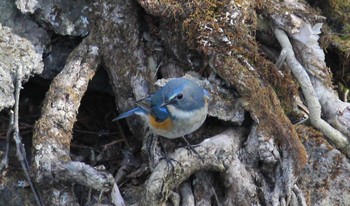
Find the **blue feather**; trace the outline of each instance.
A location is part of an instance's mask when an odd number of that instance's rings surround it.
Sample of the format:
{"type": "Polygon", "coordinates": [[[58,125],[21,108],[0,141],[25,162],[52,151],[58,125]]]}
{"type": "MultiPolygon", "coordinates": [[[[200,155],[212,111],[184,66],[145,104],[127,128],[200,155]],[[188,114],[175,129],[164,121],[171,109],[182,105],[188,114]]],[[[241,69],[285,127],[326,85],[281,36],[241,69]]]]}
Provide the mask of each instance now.
{"type": "Polygon", "coordinates": [[[152,107],[151,114],[151,115],[155,117],[157,121],[163,122],[164,121],[168,118],[170,117],[170,115],[168,109],[165,107],[152,107]]]}
{"type": "Polygon", "coordinates": [[[137,114],[138,115],[143,115],[147,114],[146,110],[141,107],[137,107],[124,113],[120,115],[111,121],[117,121],[121,119],[126,118],[133,115],[137,114]]]}

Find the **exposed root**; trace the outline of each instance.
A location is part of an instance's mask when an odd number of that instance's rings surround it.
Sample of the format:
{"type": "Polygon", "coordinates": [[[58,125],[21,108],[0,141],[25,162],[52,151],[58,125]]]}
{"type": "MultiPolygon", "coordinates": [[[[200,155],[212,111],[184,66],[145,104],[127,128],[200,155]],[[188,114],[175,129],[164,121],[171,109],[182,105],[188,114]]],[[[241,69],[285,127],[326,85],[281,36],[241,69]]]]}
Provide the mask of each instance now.
{"type": "Polygon", "coordinates": [[[342,133],[335,129],[329,124],[321,118],[321,106],[314,88],[312,84],[309,76],[303,66],[299,63],[295,57],[294,53],[293,48],[285,32],[279,29],[275,29],[275,33],[276,37],[284,50],[286,50],[286,61],[288,65],[291,69],[294,75],[298,80],[306,100],[309,111],[309,117],[312,125],[324,133],[335,146],[350,158],[350,144],[348,140],[342,133]]]}
{"type": "Polygon", "coordinates": [[[152,174],[145,184],[145,190],[141,201],[142,205],[160,205],[169,198],[172,189],[178,186],[191,175],[200,170],[211,170],[218,171],[224,174],[230,166],[234,164],[233,159],[237,156],[235,155],[242,141],[242,131],[236,131],[230,130],[208,139],[204,140],[196,150],[198,153],[204,159],[204,163],[195,156],[189,154],[187,150],[182,148],[176,150],[173,155],[173,158],[182,163],[181,165],[175,164],[173,171],[167,170],[167,165],[165,161],[162,161],[157,165],[152,174]]]}
{"type": "Polygon", "coordinates": [[[59,203],[64,205],[68,204],[72,205],[76,200],[72,191],[66,191],[63,183],[61,182],[54,187],[53,184],[59,180],[63,181],[79,183],[83,185],[89,186],[97,190],[107,190],[111,188],[113,183],[113,177],[109,174],[104,174],[83,163],[70,161],[70,146],[72,135],[72,129],[76,119],[81,100],[87,88],[89,80],[93,77],[99,64],[99,54],[98,47],[87,44],[90,38],[86,38],[72,53],[68,59],[66,65],[62,71],[53,81],[47,94],[43,104],[42,115],[35,125],[33,138],[34,158],[33,164],[36,175],[36,180],[43,186],[48,187],[44,201],[48,203],[54,202],[59,203]],[[61,198],[63,194],[67,198],[63,200],[61,198]]]}

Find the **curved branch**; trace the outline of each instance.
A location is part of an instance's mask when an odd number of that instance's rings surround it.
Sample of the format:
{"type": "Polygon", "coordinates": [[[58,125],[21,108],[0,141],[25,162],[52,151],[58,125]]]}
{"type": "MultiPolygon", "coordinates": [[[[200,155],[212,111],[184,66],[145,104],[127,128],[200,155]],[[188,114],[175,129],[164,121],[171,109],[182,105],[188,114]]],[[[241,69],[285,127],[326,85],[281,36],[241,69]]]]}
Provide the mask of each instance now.
{"type": "MultiPolygon", "coordinates": [[[[33,137],[33,165],[37,181],[46,187],[50,186],[54,181],[60,180],[79,183],[85,185],[90,186],[98,190],[106,190],[106,185],[112,186],[114,178],[110,175],[105,175],[98,172],[94,169],[82,163],[70,162],[70,146],[72,135],[73,124],[75,123],[80,102],[84,94],[87,89],[88,83],[95,73],[99,64],[99,56],[98,47],[89,45],[89,38],[86,38],[71,54],[68,59],[66,65],[62,71],[52,82],[43,104],[42,115],[35,125],[33,137]]],[[[66,193],[67,201],[76,201],[74,195],[62,189],[62,184],[55,187],[50,187],[46,192],[45,202],[55,202],[58,204],[66,204],[55,198],[59,198],[58,192],[66,193]]]]}
{"type": "Polygon", "coordinates": [[[324,82],[319,79],[315,77],[310,77],[316,93],[322,106],[322,110],[324,119],[336,129],[344,134],[348,138],[350,138],[350,103],[341,101],[336,93],[330,88],[326,86],[324,82]]]}
{"type": "Polygon", "coordinates": [[[301,64],[296,60],[292,46],[285,32],[279,29],[275,29],[275,35],[277,39],[282,47],[286,52],[286,61],[292,71],[294,75],[298,80],[302,90],[307,103],[309,109],[310,115],[309,117],[312,125],[324,133],[334,145],[350,158],[350,145],[347,139],[342,133],[335,129],[322,119],[321,118],[321,106],[318,100],[317,95],[315,91],[311,82],[310,78],[301,64]]]}
{"type": "Polygon", "coordinates": [[[64,164],[57,164],[56,171],[55,170],[56,175],[60,178],[57,178],[61,180],[66,180],[73,181],[82,185],[84,185],[97,190],[104,191],[108,191],[111,187],[111,183],[115,182],[113,178],[110,174],[103,172],[97,170],[92,167],[81,162],[71,161],[68,162],[64,164]]]}
{"type": "Polygon", "coordinates": [[[205,140],[195,149],[204,160],[204,164],[197,156],[190,153],[185,149],[181,148],[175,151],[172,158],[180,164],[174,163],[172,169],[169,169],[166,161],[164,160],[159,163],[148,180],[145,185],[145,190],[141,201],[143,205],[159,205],[167,199],[168,199],[171,190],[179,185],[191,175],[200,170],[214,170],[222,173],[227,171],[233,163],[235,158],[237,158],[236,154],[243,140],[243,134],[242,130],[228,130],[228,131],[205,140]]]}

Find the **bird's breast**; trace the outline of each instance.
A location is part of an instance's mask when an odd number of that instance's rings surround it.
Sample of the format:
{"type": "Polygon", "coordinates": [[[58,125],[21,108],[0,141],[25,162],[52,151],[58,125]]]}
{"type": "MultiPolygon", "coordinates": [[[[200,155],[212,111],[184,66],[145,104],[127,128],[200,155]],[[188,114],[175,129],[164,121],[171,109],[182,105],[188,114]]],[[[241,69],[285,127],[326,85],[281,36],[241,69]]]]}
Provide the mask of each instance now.
{"type": "Polygon", "coordinates": [[[153,115],[149,115],[149,122],[150,126],[157,130],[161,130],[168,131],[172,129],[173,125],[173,123],[170,117],[169,117],[163,121],[157,121],[155,117],[153,115]]]}
{"type": "Polygon", "coordinates": [[[206,118],[208,109],[208,105],[206,101],[204,107],[195,110],[189,111],[185,111],[178,109],[171,105],[166,105],[169,112],[170,116],[163,121],[158,120],[153,116],[148,114],[148,123],[152,131],[156,134],[164,137],[171,138],[175,138],[183,136],[187,134],[191,133],[196,130],[202,125],[206,118]]]}

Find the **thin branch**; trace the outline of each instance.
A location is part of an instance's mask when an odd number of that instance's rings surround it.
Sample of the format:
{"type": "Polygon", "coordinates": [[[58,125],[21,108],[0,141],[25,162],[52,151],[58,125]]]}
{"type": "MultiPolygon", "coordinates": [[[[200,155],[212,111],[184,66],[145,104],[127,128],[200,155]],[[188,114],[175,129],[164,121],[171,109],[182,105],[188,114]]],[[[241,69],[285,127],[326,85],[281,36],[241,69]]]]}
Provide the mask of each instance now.
{"type": "Polygon", "coordinates": [[[350,157],[350,145],[347,139],[342,133],[335,129],[325,121],[321,117],[321,106],[318,100],[317,95],[312,85],[310,78],[307,73],[303,66],[299,63],[295,57],[293,49],[288,37],[285,32],[279,29],[275,29],[275,35],[281,46],[286,52],[286,61],[295,76],[299,82],[300,85],[307,103],[308,108],[310,113],[309,116],[312,125],[316,128],[320,130],[332,143],[348,157],[350,157]]]}
{"type": "Polygon", "coordinates": [[[55,169],[56,181],[58,180],[65,181],[69,181],[84,185],[103,192],[109,191],[112,188],[111,183],[113,183],[113,176],[106,172],[101,171],[97,170],[89,165],[81,162],[71,161],[61,164],[56,162],[55,169]]]}
{"type": "Polygon", "coordinates": [[[15,103],[13,123],[12,125],[13,127],[13,139],[15,140],[16,146],[16,152],[21,165],[23,171],[32,191],[34,195],[37,205],[42,206],[44,205],[41,197],[40,194],[33,183],[32,179],[30,175],[28,162],[26,158],[26,154],[24,146],[22,143],[19,131],[19,101],[21,86],[22,71],[20,67],[17,67],[16,74],[17,80],[16,78],[15,93],[15,103]]]}
{"type": "Polygon", "coordinates": [[[14,120],[14,114],[13,110],[10,110],[9,114],[10,116],[9,120],[8,129],[6,135],[6,144],[5,153],[3,158],[0,164],[0,175],[3,171],[3,170],[7,168],[8,166],[8,158],[9,152],[10,138],[13,132],[14,126],[13,128],[14,120]]]}
{"type": "Polygon", "coordinates": [[[300,203],[299,205],[303,206],[307,206],[305,198],[303,194],[302,189],[301,191],[297,185],[294,185],[292,189],[298,200],[298,203],[300,203]]]}
{"type": "Polygon", "coordinates": [[[113,185],[112,192],[111,190],[111,195],[112,203],[117,206],[125,206],[125,203],[123,198],[119,190],[119,188],[116,182],[113,185]]]}

